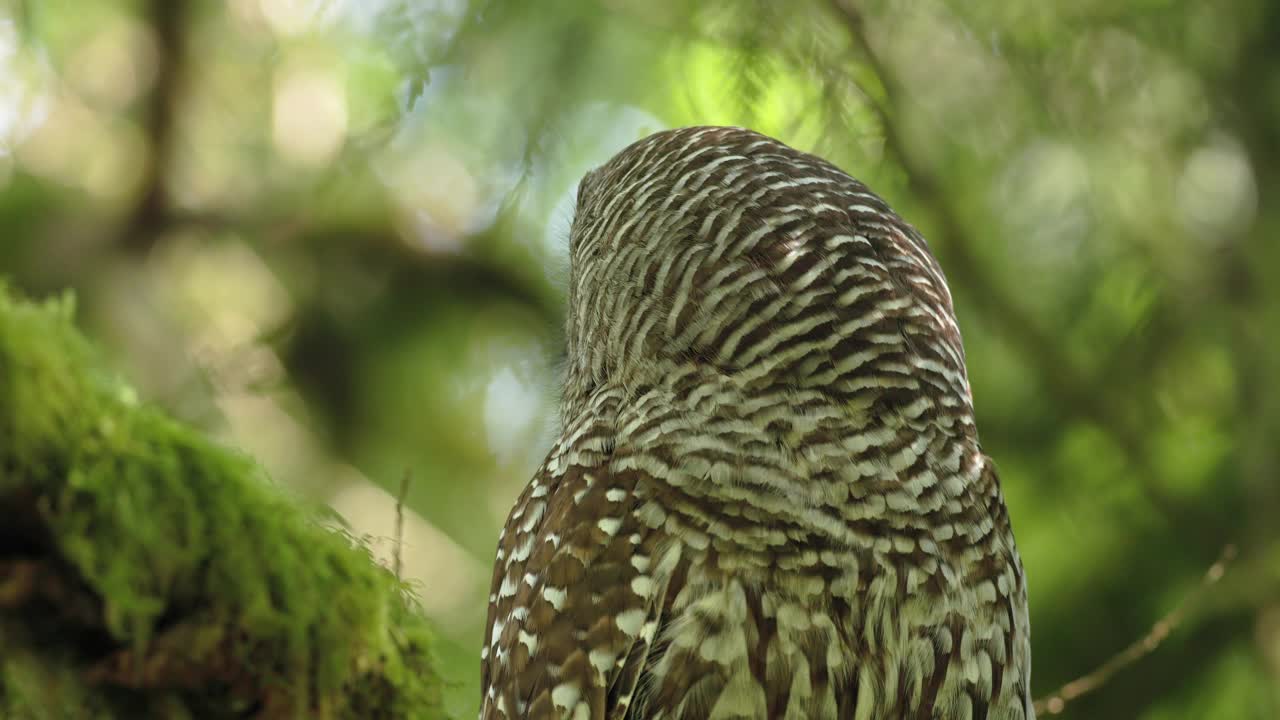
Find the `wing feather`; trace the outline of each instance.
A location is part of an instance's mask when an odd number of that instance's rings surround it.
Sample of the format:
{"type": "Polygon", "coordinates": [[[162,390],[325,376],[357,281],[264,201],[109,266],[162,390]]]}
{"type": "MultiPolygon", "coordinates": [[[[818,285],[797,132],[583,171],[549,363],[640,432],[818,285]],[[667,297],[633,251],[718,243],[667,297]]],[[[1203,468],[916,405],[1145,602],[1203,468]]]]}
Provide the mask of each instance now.
{"type": "MultiPolygon", "coordinates": [[[[612,471],[609,452],[583,452],[558,444],[517,502],[501,537],[493,577],[482,667],[482,720],[562,718],[624,718],[645,665],[667,587],[657,584],[648,572],[659,534],[640,521],[635,511],[642,504],[646,475],[635,469],[612,471]]],[[[605,447],[588,441],[590,433],[566,433],[576,446],[605,447]]]]}

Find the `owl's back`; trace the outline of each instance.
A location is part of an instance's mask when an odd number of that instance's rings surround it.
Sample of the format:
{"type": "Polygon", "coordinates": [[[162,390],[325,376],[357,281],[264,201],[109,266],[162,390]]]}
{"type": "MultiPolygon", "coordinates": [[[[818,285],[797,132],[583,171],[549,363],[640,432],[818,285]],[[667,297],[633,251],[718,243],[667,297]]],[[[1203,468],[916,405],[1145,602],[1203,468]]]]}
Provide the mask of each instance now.
{"type": "Polygon", "coordinates": [[[513,511],[499,544],[484,657],[482,717],[687,718],[1029,718],[1029,649],[1024,580],[994,469],[978,445],[960,339],[945,282],[922,237],[868,190],[832,165],[754,133],[733,128],[692,128],[659,134],[630,147],[583,183],[574,227],[564,431],[513,511]]]}

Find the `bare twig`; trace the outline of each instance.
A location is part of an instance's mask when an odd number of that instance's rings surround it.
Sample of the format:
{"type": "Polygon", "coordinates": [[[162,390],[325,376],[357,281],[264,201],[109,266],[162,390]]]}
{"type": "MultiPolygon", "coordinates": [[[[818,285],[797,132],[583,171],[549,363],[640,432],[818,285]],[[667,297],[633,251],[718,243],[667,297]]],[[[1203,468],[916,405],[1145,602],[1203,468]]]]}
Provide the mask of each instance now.
{"type": "Polygon", "coordinates": [[[404,503],[411,483],[412,474],[410,469],[406,469],[400,484],[396,500],[396,517],[394,555],[394,573],[397,579],[401,579],[403,535],[404,512],[403,514],[404,503]]]}
{"type": "Polygon", "coordinates": [[[1237,551],[1234,544],[1224,546],[1218,558],[1206,571],[1199,585],[1182,599],[1172,610],[1157,621],[1146,635],[1132,643],[1093,671],[1067,683],[1048,696],[1034,701],[1037,714],[1054,715],[1061,713],[1069,702],[1100,687],[1119,671],[1133,664],[1155,651],[1166,638],[1181,625],[1189,612],[1207,593],[1211,587],[1222,579],[1230,562],[1235,558],[1237,551]]]}

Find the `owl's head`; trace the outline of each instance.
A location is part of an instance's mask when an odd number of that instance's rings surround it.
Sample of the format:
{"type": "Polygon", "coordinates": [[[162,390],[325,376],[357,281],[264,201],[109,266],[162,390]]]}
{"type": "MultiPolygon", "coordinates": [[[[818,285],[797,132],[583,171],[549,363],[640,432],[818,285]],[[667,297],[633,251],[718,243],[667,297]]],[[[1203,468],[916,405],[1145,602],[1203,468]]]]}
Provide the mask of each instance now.
{"type": "Polygon", "coordinates": [[[912,360],[938,368],[941,380],[968,396],[959,337],[945,280],[920,235],[863,185],[824,160],[744,128],[692,127],[657,133],[631,145],[582,180],[570,236],[570,273],[565,411],[572,413],[599,384],[616,383],[632,388],[660,383],[676,369],[692,364],[730,379],[744,395],[791,387],[854,393],[870,377],[881,385],[896,364],[908,375],[912,360]]]}

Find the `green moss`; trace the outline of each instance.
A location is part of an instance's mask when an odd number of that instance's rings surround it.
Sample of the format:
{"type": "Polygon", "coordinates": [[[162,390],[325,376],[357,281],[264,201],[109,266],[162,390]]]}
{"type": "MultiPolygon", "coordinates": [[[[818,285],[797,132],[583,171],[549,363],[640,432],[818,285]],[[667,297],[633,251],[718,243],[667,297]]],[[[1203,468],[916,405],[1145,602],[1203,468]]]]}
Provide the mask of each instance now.
{"type": "Polygon", "coordinates": [[[6,717],[218,717],[251,710],[270,716],[425,718],[440,716],[440,682],[430,663],[430,631],[399,581],[348,536],[327,528],[270,483],[250,460],[216,444],[137,401],[129,387],[106,372],[72,322],[73,304],[69,298],[38,304],[18,301],[0,286],[0,519],[0,707],[6,717]]]}

